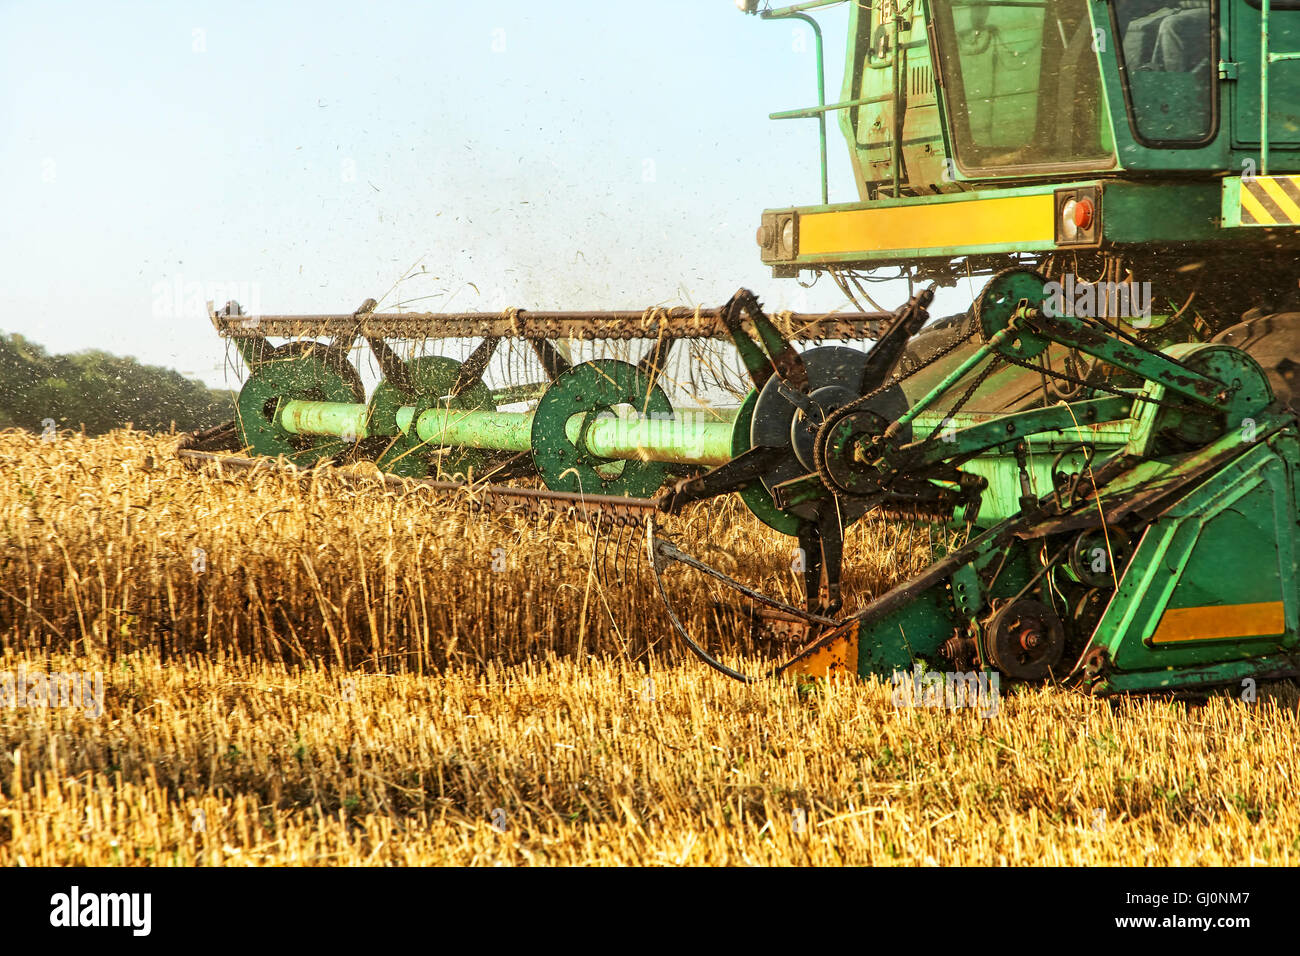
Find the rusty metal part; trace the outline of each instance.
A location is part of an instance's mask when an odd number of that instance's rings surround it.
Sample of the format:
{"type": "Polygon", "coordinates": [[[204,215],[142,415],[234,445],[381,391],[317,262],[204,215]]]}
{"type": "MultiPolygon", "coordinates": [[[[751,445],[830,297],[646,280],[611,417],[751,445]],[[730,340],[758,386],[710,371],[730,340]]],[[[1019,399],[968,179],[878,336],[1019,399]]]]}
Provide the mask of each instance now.
{"type": "MultiPolygon", "coordinates": [[[[407,393],[411,392],[411,384],[405,363],[401,358],[381,337],[366,337],[366,342],[379,365],[386,379],[400,392],[407,393]]],[[[358,335],[360,320],[373,313],[378,304],[374,298],[367,298],[353,314],[353,326],[350,337],[339,336],[334,339],[335,344],[348,348],[358,335]]]]}
{"type": "Polygon", "coordinates": [[[702,572],[761,604],[789,615],[796,619],[827,627],[833,627],[841,623],[834,618],[806,611],[767,596],[692,557],[679,550],[670,542],[654,535],[654,528],[650,526],[648,544],[652,562],[657,572],[669,563],[677,562],[702,572]]]}
{"type": "Polygon", "coordinates": [[[1074,670],[1078,671],[1081,664],[1085,680],[1091,683],[1095,683],[1110,672],[1111,666],[1110,658],[1107,649],[1101,646],[1091,646],[1085,650],[1074,670]]]}
{"type": "MultiPolygon", "coordinates": [[[[329,344],[331,348],[347,353],[355,342],[357,337],[354,323],[353,330],[342,332],[335,336],[329,344]]],[[[377,302],[372,298],[368,298],[353,313],[354,320],[377,307],[377,302]]]]}
{"type": "Polygon", "coordinates": [[[1076,637],[1086,641],[1091,639],[1112,596],[1113,588],[1091,588],[1076,601],[1072,610],[1071,625],[1076,637]]]}
{"type": "Polygon", "coordinates": [[[657,500],[604,495],[586,495],[546,490],[409,478],[377,473],[372,475],[349,473],[323,465],[313,468],[302,468],[266,458],[251,458],[178,448],[177,457],[187,464],[215,466],[219,469],[254,470],[283,474],[304,479],[322,477],[356,485],[382,485],[388,488],[409,491],[424,490],[460,496],[472,510],[533,514],[559,514],[594,525],[608,527],[642,527],[658,506],[657,500]]]}
{"type": "Polygon", "coordinates": [[[462,365],[450,394],[455,397],[460,396],[481,381],[489,363],[495,353],[500,342],[500,338],[488,337],[480,343],[462,365]]]}
{"type": "Polygon", "coordinates": [[[931,498],[920,500],[907,496],[892,494],[883,494],[872,500],[877,502],[872,514],[876,516],[894,520],[939,523],[951,520],[955,507],[963,502],[958,493],[938,488],[931,498]]]}
{"type": "Polygon", "coordinates": [[[753,344],[760,347],[767,357],[771,371],[760,377],[752,375],[755,387],[760,389],[766,384],[766,375],[774,372],[781,381],[798,392],[807,392],[808,377],[801,355],[793,346],[791,336],[785,334],[766,314],[754,293],[742,288],[722,310],[721,318],[729,333],[738,346],[743,345],[736,335],[743,333],[743,319],[748,318],[758,335],[757,341],[751,340],[753,344]]]}
{"type": "Polygon", "coordinates": [[[784,449],[762,446],[757,446],[735,457],[730,461],[701,475],[679,481],[676,485],[660,495],[660,509],[669,514],[677,514],[686,504],[712,497],[757,482],[760,475],[781,459],[784,449]]]}
{"type": "MultiPolygon", "coordinates": [[[[230,338],[348,336],[409,339],[495,337],[499,338],[600,340],[661,339],[730,339],[723,315],[724,308],[675,308],[638,311],[575,311],[561,312],[510,310],[504,313],[389,313],[245,316],[214,314],[212,318],[220,335],[230,338]]],[[[788,340],[803,341],[870,338],[873,329],[892,316],[888,313],[781,313],[768,317],[788,340]]]]}
{"type": "Polygon", "coordinates": [[[1002,673],[1013,679],[1030,681],[1044,679],[1059,669],[1065,645],[1063,624],[1054,611],[1037,600],[1024,598],[1009,602],[993,615],[984,633],[985,649],[990,660],[1002,673]]]}
{"type": "Polygon", "coordinates": [[[546,339],[533,338],[528,340],[535,352],[549,381],[553,382],[562,375],[570,370],[571,364],[564,358],[550,341],[546,339]]]}
{"type": "Polygon", "coordinates": [[[908,341],[918,333],[929,317],[928,308],[933,301],[937,285],[932,283],[923,291],[911,297],[908,303],[898,310],[891,325],[881,336],[869,353],[858,389],[858,394],[868,394],[881,386],[894,371],[902,357],[908,341]]]}
{"type": "Polygon", "coordinates": [[[226,423],[182,435],[178,443],[178,450],[190,450],[206,452],[229,451],[238,450],[241,446],[236,422],[233,420],[226,423]]]}
{"type": "Polygon", "coordinates": [[[939,653],[943,657],[958,667],[974,662],[978,652],[977,643],[975,639],[967,635],[957,634],[944,643],[940,648],[939,653]]]}
{"type": "Polygon", "coordinates": [[[366,342],[375,357],[386,380],[399,392],[403,394],[410,394],[413,390],[406,363],[382,338],[372,337],[367,337],[366,342]]]}
{"type": "Polygon", "coordinates": [[[806,644],[812,635],[812,628],[808,622],[782,611],[759,605],[749,612],[750,638],[756,642],[762,642],[793,649],[799,648],[806,644]]]}

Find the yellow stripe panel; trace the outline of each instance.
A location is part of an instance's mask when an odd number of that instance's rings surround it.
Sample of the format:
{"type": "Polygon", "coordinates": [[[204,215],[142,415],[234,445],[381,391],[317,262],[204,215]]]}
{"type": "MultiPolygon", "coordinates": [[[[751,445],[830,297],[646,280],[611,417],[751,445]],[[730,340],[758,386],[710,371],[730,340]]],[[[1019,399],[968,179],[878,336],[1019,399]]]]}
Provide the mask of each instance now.
{"type": "Polygon", "coordinates": [[[1284,606],[1282,601],[1257,603],[1166,609],[1151,640],[1153,644],[1279,635],[1285,632],[1284,606]]]}
{"type": "Polygon", "coordinates": [[[1244,224],[1263,225],[1300,225],[1300,176],[1259,176],[1247,179],[1243,177],[1240,186],[1240,204],[1244,224]]]}
{"type": "Polygon", "coordinates": [[[997,198],[835,212],[803,214],[799,223],[799,255],[818,255],[855,252],[977,246],[1027,242],[1054,242],[1055,203],[1053,194],[997,198]]]}
{"type": "Polygon", "coordinates": [[[1270,223],[1274,221],[1271,215],[1266,211],[1257,198],[1251,194],[1244,183],[1240,195],[1241,208],[1244,212],[1249,214],[1254,223],[1270,223]]]}
{"type": "Polygon", "coordinates": [[[1293,223],[1300,222],[1300,207],[1284,191],[1281,185],[1274,179],[1270,177],[1257,180],[1260,186],[1273,200],[1281,210],[1286,218],[1285,221],[1293,223]]]}

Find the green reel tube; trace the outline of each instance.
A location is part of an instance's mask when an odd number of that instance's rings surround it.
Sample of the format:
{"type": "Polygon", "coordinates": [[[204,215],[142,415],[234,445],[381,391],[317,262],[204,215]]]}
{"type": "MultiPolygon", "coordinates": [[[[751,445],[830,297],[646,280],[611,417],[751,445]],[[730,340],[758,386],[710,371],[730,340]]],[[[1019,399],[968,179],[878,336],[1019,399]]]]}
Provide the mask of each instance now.
{"type": "Polygon", "coordinates": [[[466,478],[481,471],[491,458],[489,453],[473,448],[444,446],[422,439],[413,425],[404,432],[399,429],[396,412],[404,406],[414,406],[415,412],[411,420],[417,423],[423,413],[431,409],[466,410],[495,408],[491,391],[480,380],[457,396],[450,395],[458,379],[462,363],[444,356],[425,356],[412,359],[405,365],[412,390],[404,393],[386,379],[378,385],[369,404],[370,434],[396,436],[376,460],[376,465],[384,471],[398,476],[417,478],[439,475],[451,478],[466,478]]]}
{"type": "Polygon", "coordinates": [[[664,463],[640,460],[615,461],[595,455],[586,446],[584,435],[597,417],[623,405],[632,406],[637,414],[672,418],[673,408],[665,392],[634,365],[611,359],[599,359],[574,366],[558,376],[539,401],[533,420],[531,437],[534,464],[549,489],[562,492],[647,497],[663,485],[668,468],[664,463]],[[582,416],[576,429],[568,423],[577,416],[582,416]]]}

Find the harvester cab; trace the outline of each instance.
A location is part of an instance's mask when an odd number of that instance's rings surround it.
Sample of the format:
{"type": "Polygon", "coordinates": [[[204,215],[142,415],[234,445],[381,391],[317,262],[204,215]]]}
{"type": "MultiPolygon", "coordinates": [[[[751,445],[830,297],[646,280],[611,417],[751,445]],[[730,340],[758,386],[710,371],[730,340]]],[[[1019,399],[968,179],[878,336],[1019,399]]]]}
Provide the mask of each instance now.
{"type": "MultiPolygon", "coordinates": [[[[759,252],[776,277],[826,274],[855,308],[824,314],[771,314],[745,289],[719,307],[651,308],[629,312],[384,313],[372,299],[350,314],[245,316],[234,302],[210,317],[250,370],[225,448],[248,458],[184,449],[188,459],[245,465],[270,456],[296,468],[368,458],[394,483],[421,482],[499,508],[564,507],[588,520],[644,527],[652,572],[671,611],[669,569],[713,576],[795,628],[803,645],[773,673],[889,675],[915,667],[983,669],[1016,681],[1067,680],[1098,693],[1177,691],[1297,674],[1300,435],[1292,408],[1300,206],[1300,73],[1300,9],[1290,0],[875,0],[849,3],[845,87],[835,103],[824,96],[822,32],[812,14],[848,0],[815,0],[777,9],[742,0],[740,8],[761,18],[813,24],[820,102],[772,118],[816,120],[821,144],[820,204],[769,208],[759,219],[759,252]],[[694,502],[735,493],[768,528],[796,539],[804,559],[804,606],[775,601],[682,552],[656,530],[694,502]],[[944,530],[929,568],[867,604],[841,590],[846,533],[870,514],[944,530]],[[685,360],[691,384],[713,367],[703,346],[726,342],[745,376],[733,407],[693,401],[672,366],[685,360]],[[853,202],[829,203],[827,118],[839,120],[859,194],[853,202]],[[961,314],[931,321],[937,290],[969,282],[973,303],[961,314]],[[874,304],[868,284],[901,276],[910,284],[907,301],[892,311],[874,304]],[[368,398],[349,355],[365,349],[384,376],[368,398]]],[[[683,641],[709,665],[748,680],[698,643],[671,615],[683,641]]]]}
{"type": "MultiPolygon", "coordinates": [[[[884,267],[949,284],[966,275],[1008,267],[1015,258],[1031,257],[1048,276],[1076,263],[1084,274],[1115,283],[1149,283],[1155,297],[1143,330],[1168,329],[1167,339],[1220,332],[1253,308],[1274,312],[1293,307],[1297,284],[1287,261],[1300,219],[1300,159],[1300,71],[1288,62],[1300,56],[1300,6],[1258,0],[1049,0],[1015,4],[984,0],[873,0],[849,5],[845,79],[839,101],[771,114],[774,119],[817,119],[824,141],[827,117],[837,118],[849,150],[859,201],[828,205],[825,149],[821,166],[821,205],[773,208],[763,213],[759,238],[762,258],[777,276],[825,273],[851,295],[862,293],[862,275],[884,267]]],[[[811,18],[809,11],[839,3],[813,2],[760,13],[764,19],[811,18]]],[[[817,31],[818,70],[823,70],[821,30],[817,31]]]]}

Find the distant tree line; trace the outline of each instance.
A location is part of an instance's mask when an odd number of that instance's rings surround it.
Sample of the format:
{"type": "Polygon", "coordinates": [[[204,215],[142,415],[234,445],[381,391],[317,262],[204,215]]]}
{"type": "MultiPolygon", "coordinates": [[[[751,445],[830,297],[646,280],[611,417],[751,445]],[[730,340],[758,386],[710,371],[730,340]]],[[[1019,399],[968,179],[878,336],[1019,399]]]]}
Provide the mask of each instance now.
{"type": "Polygon", "coordinates": [[[54,355],[18,334],[0,334],[0,428],[20,427],[40,432],[53,420],[56,428],[85,428],[86,434],[101,434],[129,423],[141,431],[167,431],[174,423],[177,431],[189,431],[225,422],[234,417],[232,394],[211,388],[171,370],[96,350],[54,355]]]}

